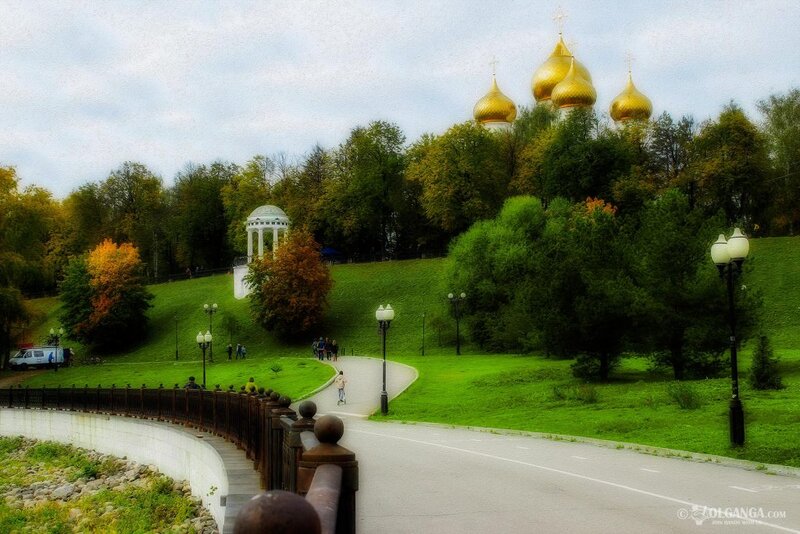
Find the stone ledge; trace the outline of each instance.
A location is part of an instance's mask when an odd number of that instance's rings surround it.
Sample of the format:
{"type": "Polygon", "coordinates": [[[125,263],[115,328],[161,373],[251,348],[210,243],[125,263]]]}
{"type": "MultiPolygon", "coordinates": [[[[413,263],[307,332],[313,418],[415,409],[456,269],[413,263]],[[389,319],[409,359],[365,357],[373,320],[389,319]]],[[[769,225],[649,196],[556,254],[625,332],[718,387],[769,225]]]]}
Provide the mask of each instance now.
{"type": "Polygon", "coordinates": [[[222,533],[233,532],[233,521],[242,505],[261,491],[258,472],[243,467],[252,463],[235,445],[208,433],[170,423],[119,416],[53,410],[0,408],[0,435],[9,436],[22,435],[33,439],[57,441],[154,466],[162,473],[175,480],[188,480],[193,493],[211,513],[222,533]]]}

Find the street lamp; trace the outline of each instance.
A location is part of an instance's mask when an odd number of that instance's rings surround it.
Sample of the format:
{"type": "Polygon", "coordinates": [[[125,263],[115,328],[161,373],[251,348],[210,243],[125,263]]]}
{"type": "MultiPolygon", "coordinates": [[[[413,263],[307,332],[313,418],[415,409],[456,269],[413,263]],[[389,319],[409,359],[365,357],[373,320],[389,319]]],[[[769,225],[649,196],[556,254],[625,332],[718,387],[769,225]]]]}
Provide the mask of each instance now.
{"type": "Polygon", "coordinates": [[[736,318],[734,298],[734,278],[741,273],[743,264],[749,252],[749,241],[739,228],[735,228],[732,236],[726,241],[724,234],[720,234],[717,241],[712,245],[710,254],[719,271],[720,277],[726,279],[728,296],[729,312],[728,318],[730,329],[732,394],[729,411],[731,443],[735,446],[740,446],[744,444],[745,434],[743,408],[739,395],[736,329],[736,318]]]}
{"type": "Polygon", "coordinates": [[[381,304],[375,313],[375,316],[382,334],[383,358],[383,368],[382,370],[383,380],[381,396],[381,411],[382,415],[388,415],[388,395],[386,385],[386,333],[389,328],[391,322],[394,318],[394,311],[388,303],[385,308],[381,304]]]}
{"type": "MultiPolygon", "coordinates": [[[[218,310],[218,305],[215,303],[211,305],[207,304],[203,305],[204,312],[209,315],[209,328],[208,332],[213,335],[213,316],[218,310]]],[[[209,345],[209,361],[213,363],[213,345],[209,345]]]]}
{"type": "Polygon", "coordinates": [[[196,341],[198,345],[202,351],[203,359],[203,378],[202,385],[204,389],[206,385],[206,349],[210,347],[212,343],[212,335],[209,330],[205,334],[201,334],[203,333],[199,331],[196,337],[196,341]]]}
{"type": "Polygon", "coordinates": [[[58,348],[60,341],[61,337],[64,335],[64,331],[63,327],[60,327],[57,332],[55,329],[51,328],[49,333],[52,339],[54,339],[55,346],[54,359],[54,367],[56,373],[58,370],[58,348]]]}
{"type": "Polygon", "coordinates": [[[456,354],[460,356],[460,302],[466,298],[466,295],[463,291],[460,295],[456,296],[452,293],[448,293],[448,298],[453,306],[456,322],[457,331],[456,350],[456,354]]]}

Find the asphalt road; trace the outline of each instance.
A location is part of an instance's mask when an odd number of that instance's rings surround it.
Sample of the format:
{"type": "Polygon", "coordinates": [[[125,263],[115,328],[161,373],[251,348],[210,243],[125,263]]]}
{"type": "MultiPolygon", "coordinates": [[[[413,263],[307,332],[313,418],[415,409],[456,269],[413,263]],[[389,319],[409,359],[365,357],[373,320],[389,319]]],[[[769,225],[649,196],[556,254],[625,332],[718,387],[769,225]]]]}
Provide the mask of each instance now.
{"type": "MultiPolygon", "coordinates": [[[[336,363],[348,379],[348,405],[338,406],[334,388],[325,389],[314,398],[320,413],[335,413],[345,420],[345,434],[340,444],[357,452],[360,470],[360,487],[357,497],[360,533],[500,533],[564,532],[568,533],[763,532],[800,532],[800,479],[710,463],[700,463],[587,444],[425,425],[370,422],[363,417],[378,408],[381,385],[381,361],[347,357],[336,363]]],[[[390,398],[399,393],[416,375],[409,367],[390,364],[387,373],[390,398]]]]}

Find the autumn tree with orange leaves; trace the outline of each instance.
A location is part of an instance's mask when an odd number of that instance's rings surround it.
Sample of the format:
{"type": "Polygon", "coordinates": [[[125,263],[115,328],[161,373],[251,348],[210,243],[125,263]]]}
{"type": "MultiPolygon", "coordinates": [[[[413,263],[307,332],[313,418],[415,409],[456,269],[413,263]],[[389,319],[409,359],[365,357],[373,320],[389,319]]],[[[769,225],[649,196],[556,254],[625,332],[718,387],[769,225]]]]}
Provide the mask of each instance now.
{"type": "Polygon", "coordinates": [[[100,349],[132,343],[146,331],[147,323],[146,312],[151,305],[152,296],[144,285],[142,276],[143,268],[138,249],[129,243],[117,244],[107,239],[85,256],[70,260],[61,287],[62,313],[60,319],[72,338],[100,349]]]}
{"type": "Polygon", "coordinates": [[[322,321],[327,295],[332,286],[331,274],[320,257],[320,246],[305,229],[292,230],[286,241],[280,244],[274,258],[268,253],[263,258],[254,260],[250,265],[250,270],[245,280],[253,288],[250,297],[252,315],[259,324],[283,337],[294,337],[308,332],[322,321]]]}

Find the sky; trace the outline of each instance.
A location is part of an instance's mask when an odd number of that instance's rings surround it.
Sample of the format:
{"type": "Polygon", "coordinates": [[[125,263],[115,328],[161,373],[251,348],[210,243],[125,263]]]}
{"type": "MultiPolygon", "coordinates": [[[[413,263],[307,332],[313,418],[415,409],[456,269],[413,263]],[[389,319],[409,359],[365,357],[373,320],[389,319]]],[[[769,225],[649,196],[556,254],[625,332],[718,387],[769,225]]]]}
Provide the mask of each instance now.
{"type": "Polygon", "coordinates": [[[549,56],[558,38],[557,11],[567,14],[562,31],[575,56],[590,70],[598,96],[596,109],[606,115],[611,101],[624,88],[629,53],[635,85],[653,101],[654,114],[691,115],[699,122],[714,118],[731,100],[742,106],[754,121],[760,120],[756,101],[800,86],[800,2],[794,1],[531,1],[457,1],[271,2],[16,1],[0,0],[0,165],[14,165],[23,186],[35,184],[62,198],[84,183],[102,181],[125,160],[144,163],[169,186],[188,163],[207,163],[220,159],[242,164],[257,154],[283,154],[296,159],[308,153],[315,144],[332,149],[344,141],[353,127],[381,119],[398,124],[410,145],[424,133],[441,134],[453,124],[471,119],[473,105],[489,90],[494,57],[499,87],[519,106],[533,104],[530,82],[535,69],[549,56]]]}

